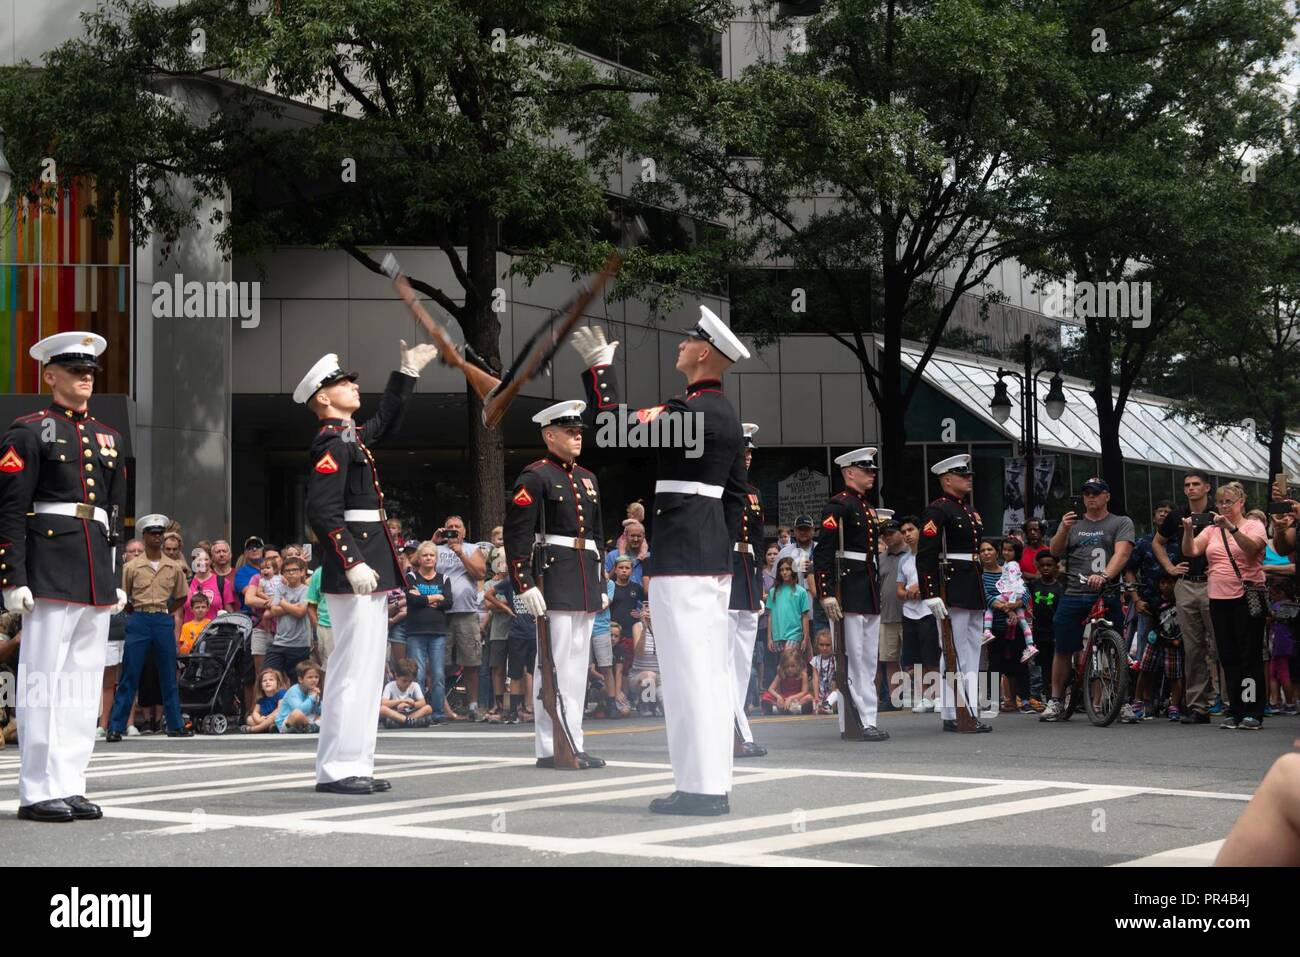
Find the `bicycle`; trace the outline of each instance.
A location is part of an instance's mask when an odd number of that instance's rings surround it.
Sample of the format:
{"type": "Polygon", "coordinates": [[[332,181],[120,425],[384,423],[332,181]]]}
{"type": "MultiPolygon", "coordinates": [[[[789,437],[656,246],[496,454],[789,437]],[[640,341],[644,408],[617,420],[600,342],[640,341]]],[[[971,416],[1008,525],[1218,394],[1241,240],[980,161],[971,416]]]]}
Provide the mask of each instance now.
{"type": "MultiPolygon", "coordinates": [[[[1068,720],[1078,708],[1081,697],[1090,720],[1095,726],[1104,727],[1114,722],[1127,699],[1128,663],[1126,646],[1114,623],[1107,618],[1106,598],[1120,591],[1135,592],[1138,586],[1126,583],[1116,583],[1101,590],[1084,621],[1084,645],[1071,669],[1062,700],[1061,720],[1068,720]]],[[[1079,576],[1080,584],[1087,584],[1088,578],[1079,576]]]]}

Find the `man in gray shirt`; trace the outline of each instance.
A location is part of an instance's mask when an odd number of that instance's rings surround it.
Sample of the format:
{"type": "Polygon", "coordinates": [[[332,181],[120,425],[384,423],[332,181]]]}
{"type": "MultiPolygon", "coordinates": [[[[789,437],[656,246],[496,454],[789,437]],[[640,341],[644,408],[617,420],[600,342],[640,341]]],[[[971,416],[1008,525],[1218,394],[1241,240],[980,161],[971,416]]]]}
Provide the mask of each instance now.
{"type": "MultiPolygon", "coordinates": [[[[1107,482],[1095,476],[1084,483],[1081,489],[1084,512],[1082,516],[1073,511],[1065,513],[1050,543],[1051,554],[1066,561],[1065,592],[1053,618],[1056,645],[1052,671],[1051,699],[1040,717],[1040,721],[1058,721],[1061,714],[1061,699],[1075,653],[1083,648],[1083,622],[1102,588],[1118,580],[1128,561],[1136,536],[1131,518],[1109,514],[1110,489],[1107,482]]],[[[1107,616],[1118,625],[1123,619],[1117,594],[1106,599],[1107,616]]]]}
{"type": "Polygon", "coordinates": [[[479,584],[486,576],[486,562],[480,549],[472,543],[466,543],[466,529],[461,516],[447,516],[442,528],[436,531],[432,541],[439,546],[435,571],[446,578],[451,591],[452,603],[447,615],[449,631],[449,650],[454,647],[457,661],[464,668],[471,717],[477,718],[479,697],[478,691],[482,650],[478,613],[480,607],[479,584]]]}
{"type": "Polygon", "coordinates": [[[904,555],[908,554],[908,548],[898,522],[890,518],[880,525],[880,535],[886,550],[878,555],[879,584],[881,603],[879,646],[879,658],[886,676],[890,703],[895,707],[903,707],[901,691],[896,695],[894,689],[903,687],[897,680],[902,647],[902,603],[897,591],[898,566],[904,555]]]}

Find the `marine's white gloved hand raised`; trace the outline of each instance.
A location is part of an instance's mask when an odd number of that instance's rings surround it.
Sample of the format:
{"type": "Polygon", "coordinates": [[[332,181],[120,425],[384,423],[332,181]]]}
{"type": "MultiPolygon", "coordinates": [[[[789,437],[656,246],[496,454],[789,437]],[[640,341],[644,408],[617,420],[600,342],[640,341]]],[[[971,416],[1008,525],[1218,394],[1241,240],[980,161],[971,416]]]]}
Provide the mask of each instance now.
{"type": "Polygon", "coordinates": [[[378,585],[380,575],[370,566],[363,562],[348,568],[345,572],[347,579],[355,594],[363,595],[373,593],[378,585]]]}
{"type": "Polygon", "coordinates": [[[843,613],[839,601],[834,597],[826,597],[821,600],[822,607],[825,611],[828,618],[833,621],[840,621],[843,617],[843,613]]]}
{"type": "Polygon", "coordinates": [[[34,609],[34,600],[30,588],[26,586],[18,586],[4,591],[4,603],[6,611],[23,615],[31,613],[34,609]]]}
{"type": "Polygon", "coordinates": [[[600,325],[586,327],[579,327],[572,334],[571,344],[579,354],[586,368],[608,365],[612,362],[618,342],[607,342],[604,330],[600,325]]]}
{"type": "Polygon", "coordinates": [[[534,587],[521,593],[519,597],[529,614],[535,617],[540,617],[546,613],[547,607],[545,600],[540,588],[534,587]]]}
{"type": "Polygon", "coordinates": [[[128,600],[126,593],[120,587],[116,592],[117,602],[111,607],[111,614],[117,614],[122,612],[128,600]]]}
{"type": "Polygon", "coordinates": [[[602,610],[608,609],[610,604],[610,599],[607,592],[602,594],[602,610]]]}
{"type": "Polygon", "coordinates": [[[932,598],[924,599],[925,605],[937,620],[943,620],[949,617],[949,612],[942,598],[936,597],[932,598]]]}
{"type": "Polygon", "coordinates": [[[432,343],[422,343],[409,348],[405,340],[399,340],[401,352],[401,360],[400,371],[404,374],[415,378],[419,377],[420,370],[438,356],[438,350],[432,343]]]}

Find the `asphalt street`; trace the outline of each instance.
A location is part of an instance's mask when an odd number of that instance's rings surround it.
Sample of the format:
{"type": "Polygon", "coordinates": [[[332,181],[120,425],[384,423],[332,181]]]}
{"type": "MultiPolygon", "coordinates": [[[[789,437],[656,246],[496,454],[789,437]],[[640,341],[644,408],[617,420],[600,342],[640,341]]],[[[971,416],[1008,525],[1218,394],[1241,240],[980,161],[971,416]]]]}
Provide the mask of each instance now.
{"type": "Polygon", "coordinates": [[[103,821],[50,825],[16,820],[18,749],[0,751],[0,837],[7,865],[248,865],[252,864],[379,865],[399,860],[427,865],[998,865],[1014,866],[1207,865],[1273,760],[1298,744],[1300,719],[1273,717],[1259,733],[1170,724],[1163,720],[1098,729],[1081,717],[1051,725],[1021,714],[996,717],[991,735],[941,734],[937,717],[903,712],[880,716],[892,739],[879,744],[841,742],[832,717],[756,718],[755,736],[771,749],[767,758],[738,762],[730,816],[715,818],[664,817],[647,812],[647,801],[672,789],[663,720],[588,721],[586,750],[610,761],[605,769],[566,773],[534,768],[531,726],[448,725],[440,728],[380,732],[377,774],[392,780],[392,792],[359,798],[313,792],[314,738],[305,736],[137,737],[95,746],[87,794],[106,808],[103,821]]]}

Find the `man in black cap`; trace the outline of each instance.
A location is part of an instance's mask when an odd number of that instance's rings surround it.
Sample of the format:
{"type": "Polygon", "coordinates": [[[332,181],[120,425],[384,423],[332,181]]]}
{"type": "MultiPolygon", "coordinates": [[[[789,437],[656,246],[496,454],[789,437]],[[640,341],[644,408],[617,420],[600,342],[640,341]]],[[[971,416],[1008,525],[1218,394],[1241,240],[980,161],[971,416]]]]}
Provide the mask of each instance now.
{"type": "MultiPolygon", "coordinates": [[[[745,703],[749,688],[759,616],[763,608],[762,595],[762,560],[759,555],[763,545],[763,515],[759,489],[746,480],[746,503],[742,511],[740,534],[735,545],[728,616],[729,633],[736,697],[734,712],[735,732],[732,755],[736,758],[750,758],[766,756],[768,749],[755,743],[745,710],[745,703]]],[[[744,459],[747,475],[752,462],[756,424],[745,423],[742,427],[745,443],[744,459]]]]}
{"type": "MultiPolygon", "coordinates": [[[[945,618],[950,618],[956,660],[953,669],[964,690],[964,701],[975,722],[976,732],[991,732],[991,726],[979,720],[979,664],[985,603],[981,566],[978,560],[978,543],[984,531],[980,515],[966,503],[974,483],[969,454],[961,454],[942,460],[931,467],[931,472],[938,475],[942,494],[922,512],[919,546],[916,561],[921,595],[940,628],[945,618]],[[941,597],[941,561],[948,561],[947,601],[941,597]]],[[[945,679],[942,690],[943,731],[957,732],[955,688],[945,679]]],[[[941,654],[940,672],[946,676],[949,665],[941,654]]]]}
{"type": "MultiPolygon", "coordinates": [[[[584,751],[582,721],[594,618],[608,604],[600,545],[603,541],[599,492],[596,475],[575,462],[582,449],[585,401],[571,400],[552,405],[534,416],[548,451],[546,457],[530,464],[520,473],[508,500],[504,534],[507,568],[520,601],[534,618],[547,617],[552,658],[555,664],[557,728],[544,707],[535,708],[535,750],[538,767],[555,768],[555,735],[566,735],[580,769],[605,767],[605,761],[584,751]],[[543,575],[540,589],[534,575],[543,575]]],[[[550,681],[539,655],[535,672],[539,698],[543,681],[550,681]]]]}
{"type": "Polygon", "coordinates": [[[722,392],[722,374],[749,352],[718,317],[702,306],[700,320],[678,347],[676,367],[686,379],[686,393],[655,407],[633,411],[621,406],[612,362],[617,343],[608,343],[600,327],[576,330],[572,343],[584,362],[589,413],[632,414],[638,422],[651,422],[662,415],[677,418],[698,417],[701,446],[658,447],[650,564],[645,576],[663,685],[668,741],[676,791],[651,802],[650,811],[669,814],[716,815],[729,813],[733,752],[733,687],[727,621],[734,543],[739,540],[740,518],[747,501],[743,432],[737,414],[722,392]]]}
{"type": "Polygon", "coordinates": [[[87,413],[105,339],[93,334],[66,331],[41,340],[30,349],[30,356],[43,364],[42,381],[51,389],[52,401],[44,410],[16,419],[0,442],[0,581],[6,610],[24,616],[21,655],[29,693],[17,695],[17,718],[21,729],[18,818],[50,822],[100,818],[103,812],[84,798],[86,768],[93,749],[111,614],[124,608],[126,597],[117,586],[114,549],[127,494],[121,435],[87,413]]]}
{"type": "Polygon", "coordinates": [[[433,345],[422,344],[409,348],[401,341],[401,368],[391,374],[376,415],[360,425],[351,418],[361,405],[356,373],[342,371],[336,354],[327,354],[314,365],[294,391],[294,400],[307,405],[320,421],[310,452],[311,468],[307,490],[307,519],[321,546],[321,591],[327,596],[335,645],[321,707],[320,735],[316,763],[316,791],[349,794],[368,794],[392,789],[389,782],[372,777],[387,634],[387,591],[403,586],[403,577],[383,509],[383,496],[370,446],[396,429],[406,399],[412,392],[421,369],[438,354],[433,345]]]}
{"type": "MultiPolygon", "coordinates": [[[[1051,696],[1039,720],[1051,723],[1061,719],[1062,697],[1075,654],[1083,649],[1084,621],[1102,589],[1118,581],[1128,562],[1136,537],[1134,524],[1129,517],[1109,514],[1110,489],[1107,481],[1093,476],[1081,486],[1084,515],[1071,511],[1064,515],[1050,543],[1052,556],[1065,560],[1064,594],[1053,617],[1055,652],[1051,667],[1051,696]]],[[[1110,620],[1117,623],[1123,620],[1118,595],[1113,593],[1105,600],[1110,620]]]]}

